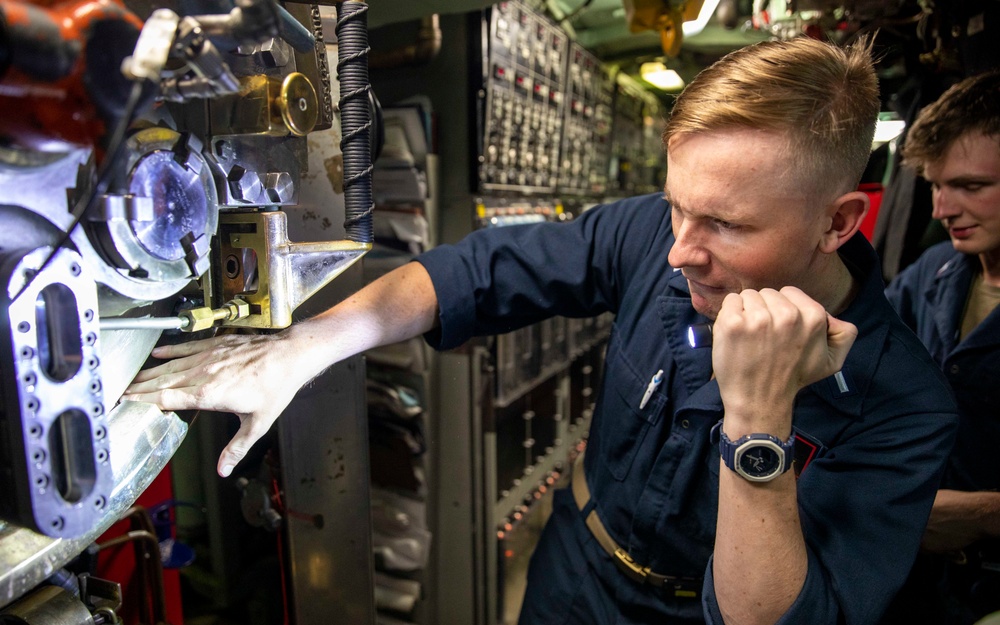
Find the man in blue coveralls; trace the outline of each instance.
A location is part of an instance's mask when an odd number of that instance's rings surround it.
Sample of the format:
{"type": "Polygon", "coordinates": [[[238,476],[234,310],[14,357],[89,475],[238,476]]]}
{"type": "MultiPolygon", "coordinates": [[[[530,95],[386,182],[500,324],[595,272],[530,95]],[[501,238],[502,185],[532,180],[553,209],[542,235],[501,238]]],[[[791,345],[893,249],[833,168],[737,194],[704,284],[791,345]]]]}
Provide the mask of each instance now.
{"type": "Polygon", "coordinates": [[[237,412],[242,426],[219,460],[219,473],[226,476],[290,401],[296,389],[332,363],[369,348],[422,334],[438,349],[454,348],[474,336],[508,331],[556,315],[580,317],[611,311],[616,315],[584,463],[574,471],[572,488],[556,492],[553,512],[532,558],[521,624],[743,623],[876,623],[914,559],[952,439],[957,412],[942,374],[886,301],[874,252],[857,231],[869,201],[856,187],[867,162],[879,106],[878,87],[866,42],[844,49],[806,38],[739,49],[706,70],[678,98],[664,136],[668,157],[666,192],[592,208],[574,221],[478,230],[456,245],[441,245],[326,312],[272,336],[230,336],[155,350],[154,356],[174,359],[139,375],[129,390],[132,399],[155,402],[165,409],[201,408],[237,412]],[[714,349],[691,349],[686,338],[689,325],[714,321],[714,349]]]}
{"type": "Polygon", "coordinates": [[[902,151],[905,164],[915,168],[932,186],[933,217],[940,220],[951,239],[927,250],[919,260],[896,277],[886,294],[905,322],[916,332],[952,384],[959,408],[960,422],[956,443],[933,507],[917,564],[886,623],[930,622],[954,625],[970,623],[1000,608],[1000,456],[992,445],[1000,436],[1000,72],[995,71],[965,79],[948,90],[936,102],[922,110],[908,132],[902,151]]]}

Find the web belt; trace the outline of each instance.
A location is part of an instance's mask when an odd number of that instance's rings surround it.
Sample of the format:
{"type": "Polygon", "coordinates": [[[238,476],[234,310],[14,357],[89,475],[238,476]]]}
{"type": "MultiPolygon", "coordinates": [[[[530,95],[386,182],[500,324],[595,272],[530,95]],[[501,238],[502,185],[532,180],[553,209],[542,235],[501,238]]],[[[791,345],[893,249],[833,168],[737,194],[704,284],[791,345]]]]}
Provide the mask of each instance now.
{"type": "MultiPolygon", "coordinates": [[[[657,588],[661,588],[667,594],[677,598],[694,599],[699,598],[703,582],[701,578],[671,576],[657,573],[635,561],[624,549],[620,547],[607,531],[599,517],[595,508],[585,517],[585,524],[604,551],[609,554],[616,565],[626,576],[641,584],[645,583],[657,588]]],[[[577,506],[582,512],[591,498],[584,472],[583,460],[584,454],[581,452],[575,461],[571,481],[571,488],[577,506]]]]}

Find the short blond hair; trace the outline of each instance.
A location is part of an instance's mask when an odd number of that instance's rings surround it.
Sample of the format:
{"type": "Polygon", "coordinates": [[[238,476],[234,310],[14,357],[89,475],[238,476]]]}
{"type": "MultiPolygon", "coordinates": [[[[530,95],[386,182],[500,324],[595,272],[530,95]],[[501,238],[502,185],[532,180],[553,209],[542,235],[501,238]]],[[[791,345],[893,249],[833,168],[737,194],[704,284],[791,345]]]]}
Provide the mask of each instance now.
{"type": "Polygon", "coordinates": [[[879,89],[872,59],[870,41],[865,37],[844,48],[802,36],[791,40],[762,42],[734,51],[700,73],[677,99],[663,135],[664,146],[668,150],[672,139],[684,135],[725,130],[753,129],[783,133],[788,139],[792,153],[800,159],[797,165],[818,182],[820,191],[839,194],[856,189],[868,162],[880,106],[879,89]]]}

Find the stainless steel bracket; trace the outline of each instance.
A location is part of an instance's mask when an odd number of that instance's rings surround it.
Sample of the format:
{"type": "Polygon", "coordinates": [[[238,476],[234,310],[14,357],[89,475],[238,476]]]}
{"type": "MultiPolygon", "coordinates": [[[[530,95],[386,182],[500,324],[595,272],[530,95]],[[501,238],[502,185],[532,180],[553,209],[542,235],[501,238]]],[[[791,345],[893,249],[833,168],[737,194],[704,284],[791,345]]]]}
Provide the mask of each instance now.
{"type": "Polygon", "coordinates": [[[226,322],[225,326],[262,328],[284,328],[291,324],[293,310],[349,267],[371,249],[371,243],[359,243],[347,240],[323,242],[292,242],[288,240],[287,215],[281,211],[248,213],[221,213],[219,217],[219,257],[214,265],[219,275],[213,275],[215,295],[223,302],[239,298],[250,304],[250,316],[226,322]]]}

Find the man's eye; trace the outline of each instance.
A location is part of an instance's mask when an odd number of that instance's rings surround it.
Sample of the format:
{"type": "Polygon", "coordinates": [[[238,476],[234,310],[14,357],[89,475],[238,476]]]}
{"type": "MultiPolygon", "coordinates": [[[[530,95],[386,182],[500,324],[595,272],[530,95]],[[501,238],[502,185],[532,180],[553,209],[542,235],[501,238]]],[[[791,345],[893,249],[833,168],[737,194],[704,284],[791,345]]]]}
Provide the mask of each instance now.
{"type": "Polygon", "coordinates": [[[724,220],[716,219],[713,221],[717,227],[723,230],[734,230],[738,228],[738,225],[724,220]]]}

